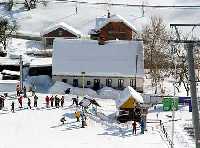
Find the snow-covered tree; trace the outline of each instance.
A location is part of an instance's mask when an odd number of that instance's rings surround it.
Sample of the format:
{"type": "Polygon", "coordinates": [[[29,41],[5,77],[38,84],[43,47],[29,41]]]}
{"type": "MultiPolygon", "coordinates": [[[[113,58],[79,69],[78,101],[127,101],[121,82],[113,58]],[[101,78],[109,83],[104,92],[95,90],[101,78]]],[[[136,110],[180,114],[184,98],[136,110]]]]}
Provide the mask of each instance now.
{"type": "Polygon", "coordinates": [[[12,24],[11,21],[10,23],[8,19],[1,17],[0,18],[0,43],[3,47],[3,50],[5,51],[0,51],[0,53],[2,53],[6,51],[7,43],[8,38],[11,37],[12,33],[17,30],[16,24],[12,24]]]}

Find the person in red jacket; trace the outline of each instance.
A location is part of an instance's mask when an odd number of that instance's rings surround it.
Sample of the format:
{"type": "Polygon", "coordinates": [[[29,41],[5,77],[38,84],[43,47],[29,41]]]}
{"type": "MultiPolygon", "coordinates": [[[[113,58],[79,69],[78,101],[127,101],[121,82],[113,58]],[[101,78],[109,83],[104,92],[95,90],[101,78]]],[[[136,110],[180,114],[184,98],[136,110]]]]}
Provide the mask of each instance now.
{"type": "Polygon", "coordinates": [[[22,108],[22,102],[23,96],[20,96],[18,99],[19,105],[20,103],[20,108],[22,108]]]}
{"type": "Polygon", "coordinates": [[[47,95],[45,99],[46,101],[46,106],[48,109],[49,105],[49,100],[50,100],[48,96],[47,95]]]}

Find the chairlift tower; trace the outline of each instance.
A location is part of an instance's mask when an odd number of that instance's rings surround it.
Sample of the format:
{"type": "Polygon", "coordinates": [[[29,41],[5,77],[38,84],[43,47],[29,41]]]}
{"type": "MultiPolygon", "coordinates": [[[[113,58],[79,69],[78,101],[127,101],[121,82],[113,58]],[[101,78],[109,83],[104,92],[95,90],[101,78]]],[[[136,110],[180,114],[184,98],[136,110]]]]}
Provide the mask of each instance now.
{"type": "MultiPolygon", "coordinates": [[[[196,40],[190,39],[192,40],[186,40],[184,39],[182,40],[178,31],[178,28],[176,27],[193,27],[192,29],[192,33],[195,27],[200,27],[200,24],[170,24],[171,29],[172,28],[175,28],[175,31],[177,35],[177,39],[171,39],[170,42],[173,43],[183,43],[185,48],[187,52],[187,56],[189,71],[189,75],[190,89],[192,101],[192,117],[194,132],[195,138],[195,142],[196,148],[200,148],[200,132],[199,115],[197,98],[196,86],[195,75],[194,58],[193,54],[194,52],[194,48],[195,44],[200,43],[200,40],[196,40]]],[[[174,146],[173,139],[172,141],[172,147],[174,146]]],[[[174,122],[173,120],[172,122],[174,122]]],[[[192,36],[193,38],[193,35],[192,36]]]]}

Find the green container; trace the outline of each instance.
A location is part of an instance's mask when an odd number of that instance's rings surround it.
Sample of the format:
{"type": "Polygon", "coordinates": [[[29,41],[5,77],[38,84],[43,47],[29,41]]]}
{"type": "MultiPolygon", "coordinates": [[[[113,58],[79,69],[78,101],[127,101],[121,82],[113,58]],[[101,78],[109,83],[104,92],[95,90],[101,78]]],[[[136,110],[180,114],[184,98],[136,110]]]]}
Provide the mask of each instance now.
{"type": "Polygon", "coordinates": [[[174,109],[177,110],[178,110],[178,98],[168,97],[164,97],[163,100],[163,110],[166,111],[172,111],[173,108],[171,107],[174,106],[174,109]]]}

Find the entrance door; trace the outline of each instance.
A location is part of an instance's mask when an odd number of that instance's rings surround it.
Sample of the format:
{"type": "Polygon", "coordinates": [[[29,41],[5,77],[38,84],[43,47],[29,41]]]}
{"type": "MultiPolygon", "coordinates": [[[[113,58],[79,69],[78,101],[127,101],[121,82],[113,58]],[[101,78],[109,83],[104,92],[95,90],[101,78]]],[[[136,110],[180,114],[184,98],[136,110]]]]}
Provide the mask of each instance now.
{"type": "Polygon", "coordinates": [[[94,79],[94,87],[93,85],[94,90],[96,90],[100,89],[100,79],[94,79]]]}
{"type": "Polygon", "coordinates": [[[78,87],[78,79],[73,79],[73,85],[74,87],[78,87]]]}

